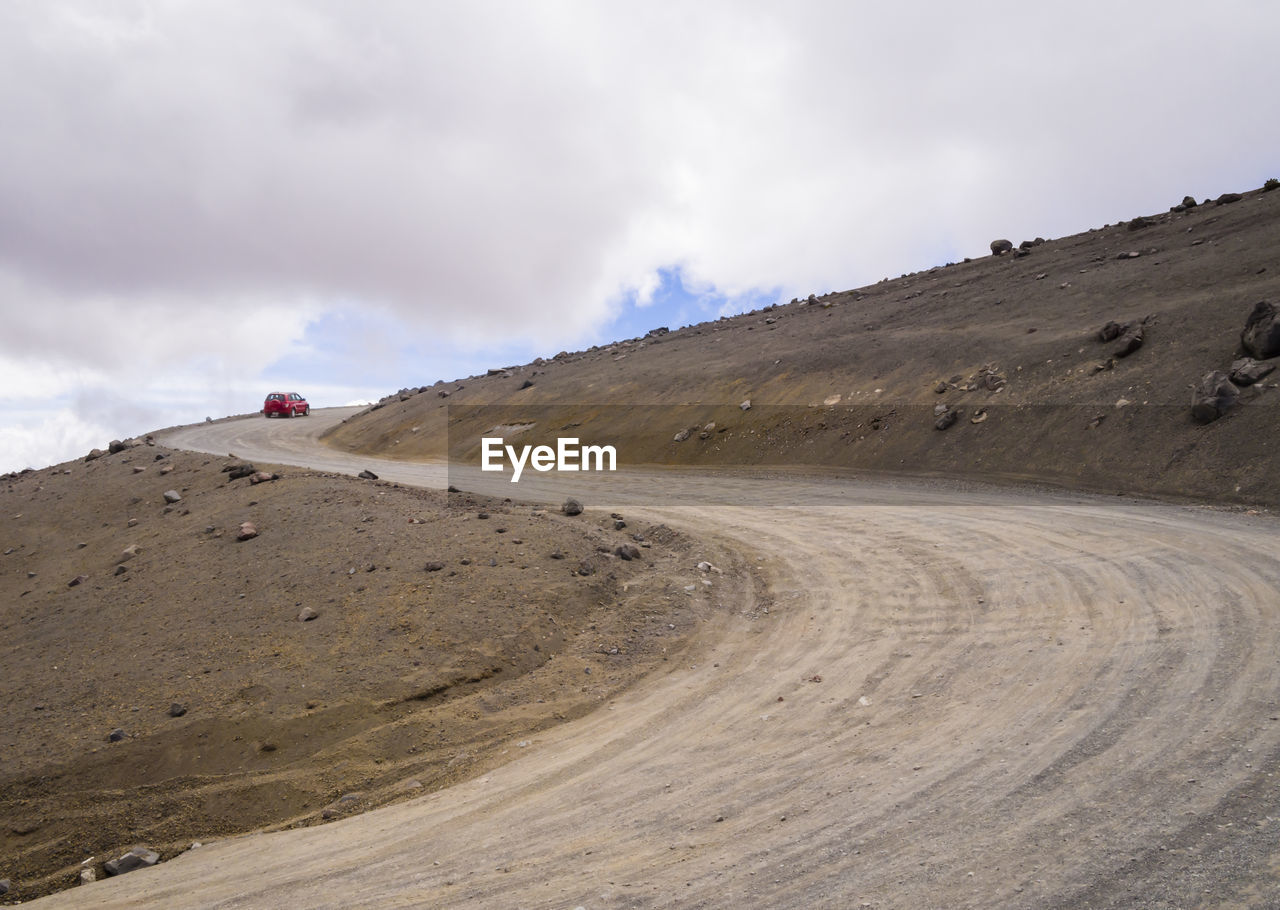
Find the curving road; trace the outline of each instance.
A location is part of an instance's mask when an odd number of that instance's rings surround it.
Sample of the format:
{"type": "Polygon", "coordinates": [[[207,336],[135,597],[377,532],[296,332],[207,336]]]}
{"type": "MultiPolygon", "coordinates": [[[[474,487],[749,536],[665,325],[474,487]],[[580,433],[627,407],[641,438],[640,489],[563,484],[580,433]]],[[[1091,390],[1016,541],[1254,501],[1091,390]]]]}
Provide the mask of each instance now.
{"type": "MultiPolygon", "coordinates": [[[[538,736],[513,762],[479,779],[403,804],[319,827],[214,842],[152,869],[50,897],[42,903],[59,907],[820,908],[1280,907],[1280,551],[1276,524],[1266,517],[1147,502],[833,477],[672,472],[574,480],[589,508],[606,500],[686,528],[724,548],[727,574],[711,577],[722,607],[707,612],[694,657],[587,717],[538,736]]],[[[308,421],[233,421],[169,432],[171,445],[336,470],[357,470],[370,462],[314,448],[313,436],[334,415],[318,412],[308,421]]],[[[378,474],[408,483],[442,484],[441,468],[380,462],[378,474]]],[[[560,496],[555,486],[520,483],[521,497],[560,496]]]]}

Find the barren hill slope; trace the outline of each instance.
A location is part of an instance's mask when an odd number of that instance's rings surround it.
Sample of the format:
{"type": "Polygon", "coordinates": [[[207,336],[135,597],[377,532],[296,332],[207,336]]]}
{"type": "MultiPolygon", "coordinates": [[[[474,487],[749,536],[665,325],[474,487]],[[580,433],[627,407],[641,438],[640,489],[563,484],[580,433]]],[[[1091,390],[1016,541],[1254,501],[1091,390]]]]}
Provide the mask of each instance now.
{"type": "Polygon", "coordinates": [[[680,588],[697,576],[685,537],[640,523],[621,531],[606,514],[571,518],[505,502],[291,468],[274,468],[264,483],[222,469],[243,462],[139,444],[93,458],[0,478],[0,875],[0,904],[68,887],[138,843],[151,846],[166,860],[198,841],[261,828],[309,826],[448,785],[510,758],[514,742],[589,711],[678,652],[694,598],[680,588]],[[633,559],[613,558],[623,543],[636,548],[633,559]],[[239,541],[245,521],[255,524],[256,536],[239,541]]]}
{"type": "Polygon", "coordinates": [[[548,440],[571,426],[586,440],[615,445],[624,463],[813,465],[1038,481],[1078,487],[1269,504],[1280,502],[1280,473],[1273,470],[1278,373],[1243,391],[1239,405],[1215,422],[1201,425],[1190,417],[1190,389],[1210,370],[1227,370],[1239,354],[1241,328],[1259,300],[1280,301],[1280,193],[1253,191],[1238,201],[1140,217],[1003,255],[943,266],[864,287],[622,342],[394,395],[330,434],[329,444],[350,451],[407,458],[440,458],[449,446],[452,458],[475,460],[479,437],[494,426],[525,427],[520,442],[548,440]],[[1145,344],[1125,358],[1097,334],[1110,321],[1143,324],[1145,344]],[[944,432],[934,428],[939,404],[956,410],[957,422],[944,432]]]}

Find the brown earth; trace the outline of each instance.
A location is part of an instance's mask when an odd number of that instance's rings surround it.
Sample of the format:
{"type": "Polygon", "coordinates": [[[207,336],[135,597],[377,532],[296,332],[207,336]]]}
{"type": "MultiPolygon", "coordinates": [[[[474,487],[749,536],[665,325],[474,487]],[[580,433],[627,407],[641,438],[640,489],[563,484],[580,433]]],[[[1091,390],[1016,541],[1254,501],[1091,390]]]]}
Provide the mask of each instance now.
{"type": "Polygon", "coordinates": [[[143,841],[169,858],[197,841],[260,828],[307,825],[447,785],[504,761],[536,732],[589,711],[678,652],[695,608],[681,578],[694,575],[687,539],[663,527],[632,526],[617,531],[608,515],[570,517],[498,500],[470,497],[262,464],[281,478],[254,486],[220,470],[235,461],[145,446],[9,478],[0,487],[0,792],[0,875],[15,885],[6,899],[23,899],[76,883],[83,860],[102,874],[102,862],[143,841]],[[635,544],[642,558],[625,562],[612,552],[622,543],[635,544]],[[256,523],[256,539],[236,540],[243,521],[256,523]],[[161,494],[180,490],[182,501],[168,506],[161,494]],[[304,607],[319,614],[310,622],[297,619],[304,607]]]}
{"type": "Polygon", "coordinates": [[[1280,504],[1280,472],[1276,471],[1274,430],[1280,417],[1279,372],[1243,392],[1242,404],[1211,425],[1197,424],[1190,417],[1190,388],[1211,370],[1228,368],[1240,348],[1240,331],[1257,300],[1280,302],[1280,192],[1253,191],[1237,202],[1153,215],[1143,228],[1124,222],[1033,246],[1026,256],[983,257],[801,302],[507,368],[504,373],[406,390],[337,429],[326,441],[345,451],[408,458],[476,459],[480,437],[495,426],[530,426],[510,442],[543,443],[571,426],[588,442],[615,445],[624,464],[737,465],[804,465],[1046,483],[1069,487],[1269,505],[1280,504]],[[1144,346],[1124,359],[1096,336],[1104,323],[1146,321],[1144,346]],[[959,422],[943,433],[934,429],[934,408],[942,402],[960,409],[959,422]],[[1006,382],[998,392],[980,387],[985,366],[1006,382]],[[674,442],[677,432],[692,428],[690,439],[674,442]]]}

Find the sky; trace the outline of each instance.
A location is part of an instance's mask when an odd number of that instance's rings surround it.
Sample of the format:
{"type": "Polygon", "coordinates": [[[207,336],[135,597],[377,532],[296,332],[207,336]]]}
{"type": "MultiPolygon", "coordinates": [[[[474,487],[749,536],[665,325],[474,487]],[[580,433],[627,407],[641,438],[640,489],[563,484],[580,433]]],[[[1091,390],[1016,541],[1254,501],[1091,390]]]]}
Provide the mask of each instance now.
{"type": "Polygon", "coordinates": [[[1080,2],[1061,4],[862,2],[455,0],[4,0],[0,5],[0,472],[57,463],[149,429],[258,410],[267,391],[301,391],[316,408],[374,399],[395,391],[791,299],[859,286],[986,252],[991,239],[1061,236],[1167,208],[1184,197],[1248,190],[1279,174],[1280,5],[1267,0],[1080,2]]]}

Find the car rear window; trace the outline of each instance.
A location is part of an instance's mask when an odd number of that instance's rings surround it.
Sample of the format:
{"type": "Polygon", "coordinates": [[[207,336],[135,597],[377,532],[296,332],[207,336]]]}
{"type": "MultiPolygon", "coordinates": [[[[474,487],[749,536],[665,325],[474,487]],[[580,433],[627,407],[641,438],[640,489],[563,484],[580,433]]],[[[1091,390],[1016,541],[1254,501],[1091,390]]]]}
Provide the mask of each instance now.
{"type": "Polygon", "coordinates": [[[277,401],[284,400],[284,394],[271,394],[267,396],[267,400],[275,400],[277,401]]]}

